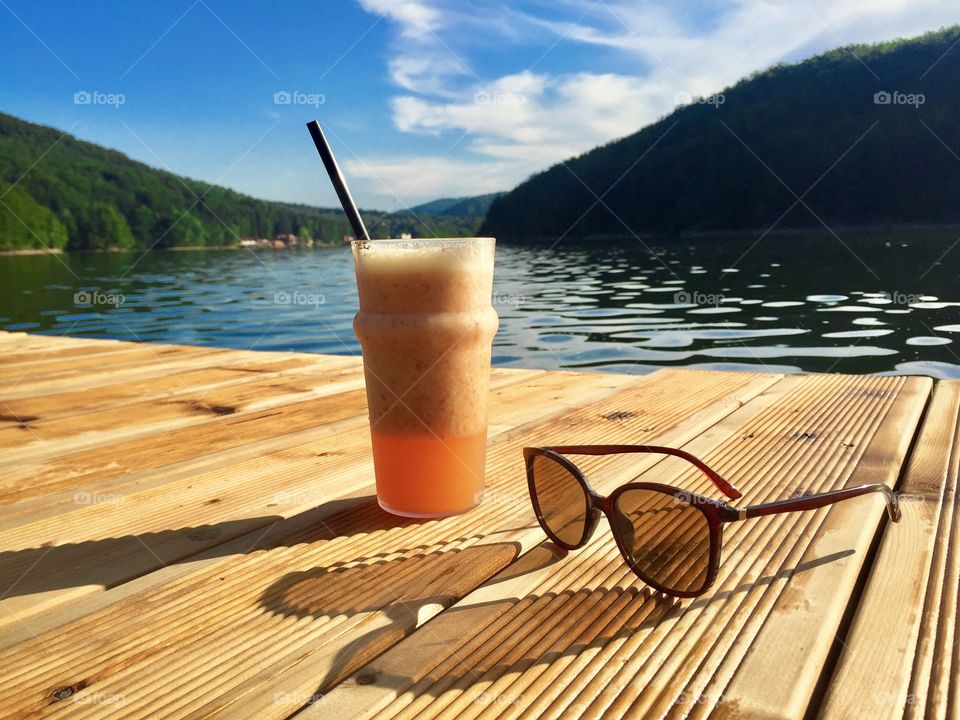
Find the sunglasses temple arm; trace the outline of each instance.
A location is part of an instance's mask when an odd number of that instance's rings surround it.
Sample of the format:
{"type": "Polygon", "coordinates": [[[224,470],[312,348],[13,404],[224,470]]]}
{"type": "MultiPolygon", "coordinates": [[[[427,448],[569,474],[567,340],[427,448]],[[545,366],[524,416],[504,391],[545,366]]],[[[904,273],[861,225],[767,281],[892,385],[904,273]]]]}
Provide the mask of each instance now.
{"type": "Polygon", "coordinates": [[[728,497],[735,500],[741,497],[742,493],[732,484],[703,462],[694,456],[682,451],[677,451],[677,456],[682,458],[692,463],[713,482],[716,487],[728,497]]]}
{"type": "Polygon", "coordinates": [[[735,500],[741,497],[742,493],[731,483],[724,478],[702,461],[691,454],[677,448],[649,445],[595,445],[591,446],[552,446],[545,448],[561,454],[599,455],[637,453],[648,453],[669,455],[681,458],[694,465],[712,481],[717,488],[729,498],[735,500]]]}
{"type": "Polygon", "coordinates": [[[899,522],[901,518],[901,512],[897,495],[885,484],[875,483],[842,489],[763,504],[749,506],[739,510],[740,519],[756,517],[788,512],[803,511],[817,509],[844,500],[866,494],[877,492],[882,493],[886,502],[886,510],[891,522],[899,522]]]}

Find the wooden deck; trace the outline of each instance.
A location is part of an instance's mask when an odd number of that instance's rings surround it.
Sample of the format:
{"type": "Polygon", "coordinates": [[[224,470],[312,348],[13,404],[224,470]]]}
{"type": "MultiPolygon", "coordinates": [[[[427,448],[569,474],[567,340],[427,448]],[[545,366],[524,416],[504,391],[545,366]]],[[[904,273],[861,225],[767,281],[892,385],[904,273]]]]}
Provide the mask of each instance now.
{"type": "MultiPolygon", "coordinates": [[[[0,333],[0,714],[11,717],[235,718],[742,717],[959,717],[957,624],[960,529],[956,500],[960,383],[921,378],[664,370],[645,376],[512,370],[494,370],[486,502],[468,515],[437,521],[406,521],[383,513],[375,502],[360,358],[123,343],[0,333]],[[588,547],[564,557],[547,543],[532,514],[523,475],[521,446],[562,443],[652,443],[685,447],[743,489],[745,504],[867,482],[900,483],[903,522],[888,524],[880,497],[867,496],[817,511],[762,518],[727,526],[718,581],[705,597],[681,602],[651,592],[625,568],[604,521],[588,547]]],[[[638,477],[714,492],[683,464],[620,456],[582,462],[600,491],[638,477]]]]}

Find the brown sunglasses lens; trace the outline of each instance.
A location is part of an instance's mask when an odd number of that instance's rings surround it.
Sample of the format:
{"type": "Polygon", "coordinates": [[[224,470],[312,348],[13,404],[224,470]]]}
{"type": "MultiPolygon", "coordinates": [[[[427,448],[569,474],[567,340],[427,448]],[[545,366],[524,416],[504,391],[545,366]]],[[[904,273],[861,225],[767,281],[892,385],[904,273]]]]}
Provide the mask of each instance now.
{"type": "Polygon", "coordinates": [[[703,512],[693,505],[667,493],[646,489],[630,489],[621,493],[617,499],[614,514],[617,532],[635,567],[647,579],[670,591],[684,593],[696,593],[704,589],[708,576],[711,544],[709,523],[703,512]]]}
{"type": "Polygon", "coordinates": [[[572,472],[557,461],[544,455],[534,455],[532,462],[532,475],[536,499],[542,520],[552,534],[564,544],[572,546],[578,545],[584,535],[587,522],[588,500],[584,489],[572,472]]]}

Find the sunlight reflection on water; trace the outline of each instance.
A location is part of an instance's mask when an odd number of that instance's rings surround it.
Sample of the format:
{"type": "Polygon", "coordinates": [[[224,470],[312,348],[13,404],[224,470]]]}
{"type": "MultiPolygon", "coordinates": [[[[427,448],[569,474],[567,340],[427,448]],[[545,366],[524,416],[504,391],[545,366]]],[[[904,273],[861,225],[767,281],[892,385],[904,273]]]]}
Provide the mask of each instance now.
{"type": "MultiPolygon", "coordinates": [[[[866,242],[858,250],[875,274],[848,260],[833,239],[817,238],[787,243],[781,238],[743,254],[743,245],[730,241],[701,241],[661,247],[654,256],[637,242],[591,246],[499,245],[494,300],[502,323],[494,344],[494,363],[504,366],[604,370],[636,373],[673,365],[731,369],[834,372],[901,372],[960,378],[960,343],[951,342],[960,330],[960,295],[956,292],[960,259],[944,253],[949,239],[915,241],[903,249],[866,242]]],[[[360,352],[351,327],[357,307],[351,256],[346,248],[291,251],[217,251],[150,254],[129,270],[138,256],[129,254],[1,257],[0,324],[4,329],[158,342],[346,354],[360,352]],[[121,294],[123,303],[77,304],[78,291],[121,294]]]]}

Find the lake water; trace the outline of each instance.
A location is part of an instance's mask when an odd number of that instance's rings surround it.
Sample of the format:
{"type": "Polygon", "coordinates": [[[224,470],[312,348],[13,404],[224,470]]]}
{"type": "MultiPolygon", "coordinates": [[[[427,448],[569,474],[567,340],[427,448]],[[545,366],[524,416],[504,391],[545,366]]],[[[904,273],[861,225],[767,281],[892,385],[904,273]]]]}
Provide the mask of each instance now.
{"type": "MultiPolygon", "coordinates": [[[[494,302],[502,323],[494,347],[494,363],[501,366],[602,370],[638,373],[664,366],[823,372],[898,372],[960,378],[960,245],[956,231],[945,230],[838,238],[777,235],[760,240],[707,238],[647,246],[636,240],[583,244],[498,246],[494,302]]],[[[207,251],[0,257],[0,327],[11,330],[140,341],[344,354],[360,353],[350,325],[357,308],[351,256],[347,248],[332,249],[207,251]]]]}

